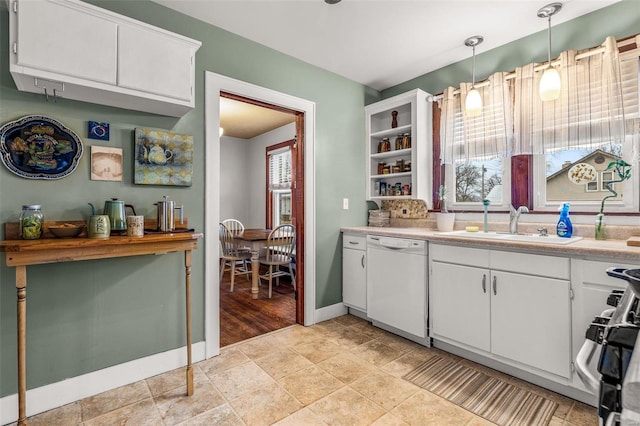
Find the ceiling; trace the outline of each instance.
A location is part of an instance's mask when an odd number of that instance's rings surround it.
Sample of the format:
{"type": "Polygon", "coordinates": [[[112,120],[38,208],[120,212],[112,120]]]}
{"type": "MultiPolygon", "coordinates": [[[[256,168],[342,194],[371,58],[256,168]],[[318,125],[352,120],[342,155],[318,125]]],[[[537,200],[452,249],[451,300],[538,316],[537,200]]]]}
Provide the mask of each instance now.
{"type": "MultiPolygon", "coordinates": [[[[471,49],[463,44],[466,38],[475,35],[482,35],[485,41],[475,49],[478,54],[547,28],[546,20],[537,17],[536,11],[552,0],[344,0],[332,6],[321,0],[152,0],[158,3],[362,84],[381,90],[470,57],[471,49]]],[[[221,109],[221,121],[225,136],[249,139],[293,121],[293,116],[226,99],[221,109]]],[[[563,8],[552,19],[553,26],[614,3],[620,0],[565,0],[563,8]]]]}
{"type": "MultiPolygon", "coordinates": [[[[376,89],[381,90],[470,57],[471,49],[463,45],[466,38],[475,35],[484,35],[484,43],[475,49],[479,53],[546,29],[547,21],[536,16],[537,10],[552,0],[343,0],[332,6],[320,0],[153,0],[158,3],[342,76],[376,89]]],[[[553,26],[614,3],[619,0],[565,0],[563,8],[552,19],[553,26]]]]}
{"type": "Polygon", "coordinates": [[[246,139],[250,139],[295,121],[295,115],[274,110],[254,105],[239,101],[221,97],[220,100],[220,125],[224,130],[224,136],[246,139]]]}

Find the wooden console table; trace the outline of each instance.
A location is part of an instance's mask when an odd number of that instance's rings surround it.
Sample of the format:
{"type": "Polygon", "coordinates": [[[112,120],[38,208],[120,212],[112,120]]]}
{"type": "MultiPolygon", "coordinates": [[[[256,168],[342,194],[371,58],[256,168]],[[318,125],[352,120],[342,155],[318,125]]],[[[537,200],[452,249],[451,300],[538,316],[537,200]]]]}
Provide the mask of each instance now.
{"type": "Polygon", "coordinates": [[[26,425],[26,288],[27,284],[26,267],[30,265],[84,260],[123,257],[184,251],[185,257],[186,323],[187,366],[186,372],[187,395],[192,395],[194,391],[191,346],[191,278],[192,250],[197,249],[197,240],[203,236],[201,233],[185,232],[170,234],[153,234],[135,238],[129,237],[113,237],[106,239],[73,238],[28,240],[7,240],[0,242],[0,251],[5,253],[6,263],[8,267],[15,267],[15,277],[17,292],[18,379],[18,408],[19,414],[18,425],[26,425]]]}

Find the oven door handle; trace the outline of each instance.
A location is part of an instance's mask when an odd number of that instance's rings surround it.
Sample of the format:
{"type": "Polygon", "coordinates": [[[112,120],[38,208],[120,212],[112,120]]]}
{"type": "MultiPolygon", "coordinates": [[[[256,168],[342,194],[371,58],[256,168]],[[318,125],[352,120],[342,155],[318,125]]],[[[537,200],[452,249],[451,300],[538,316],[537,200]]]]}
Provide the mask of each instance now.
{"type": "Polygon", "coordinates": [[[599,379],[594,376],[589,369],[588,365],[597,349],[599,345],[593,341],[586,339],[576,357],[576,371],[581,380],[590,391],[596,394],[598,393],[599,385],[599,379]]]}
{"type": "Polygon", "coordinates": [[[606,420],[605,426],[615,426],[621,419],[621,414],[617,412],[611,412],[606,420]]]}

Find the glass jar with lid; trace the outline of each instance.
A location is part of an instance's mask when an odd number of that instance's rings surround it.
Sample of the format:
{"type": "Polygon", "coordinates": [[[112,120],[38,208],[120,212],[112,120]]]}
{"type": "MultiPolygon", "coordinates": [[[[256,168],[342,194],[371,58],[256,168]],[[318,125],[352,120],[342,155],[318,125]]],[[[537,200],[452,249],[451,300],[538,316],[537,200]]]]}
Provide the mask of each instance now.
{"type": "Polygon", "coordinates": [[[44,216],[41,210],[41,205],[23,205],[19,220],[20,230],[20,239],[38,239],[42,236],[44,228],[44,216]]]}
{"type": "Polygon", "coordinates": [[[403,149],[403,136],[404,135],[400,134],[396,137],[395,142],[395,150],[399,150],[403,149]]]}

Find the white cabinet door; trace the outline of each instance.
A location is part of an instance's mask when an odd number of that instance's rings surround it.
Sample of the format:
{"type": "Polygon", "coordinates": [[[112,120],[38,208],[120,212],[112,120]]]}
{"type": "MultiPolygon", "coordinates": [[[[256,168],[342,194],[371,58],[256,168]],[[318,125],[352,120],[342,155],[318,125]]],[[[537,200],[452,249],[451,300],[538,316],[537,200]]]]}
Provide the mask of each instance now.
{"type": "Polygon", "coordinates": [[[49,0],[44,1],[22,0],[17,3],[17,65],[89,80],[103,83],[116,84],[117,24],[79,9],[73,3],[60,3],[49,0]]]}
{"type": "Polygon", "coordinates": [[[432,335],[447,338],[489,352],[490,348],[490,303],[489,286],[490,272],[486,269],[443,263],[432,261],[429,294],[430,312],[432,335]]]}
{"type": "Polygon", "coordinates": [[[571,326],[569,288],[570,281],[497,271],[492,271],[491,330],[492,353],[567,378],[571,375],[570,365],[571,357],[571,326]]]}
{"type": "Polygon", "coordinates": [[[147,28],[124,25],[119,27],[118,38],[118,86],[138,90],[157,95],[188,101],[192,100],[192,79],[193,57],[195,53],[193,48],[177,39],[147,28]]]}
{"type": "Polygon", "coordinates": [[[367,293],[366,288],[366,251],[344,248],[343,251],[343,303],[348,306],[355,308],[364,312],[367,310],[366,301],[367,293]]]}

